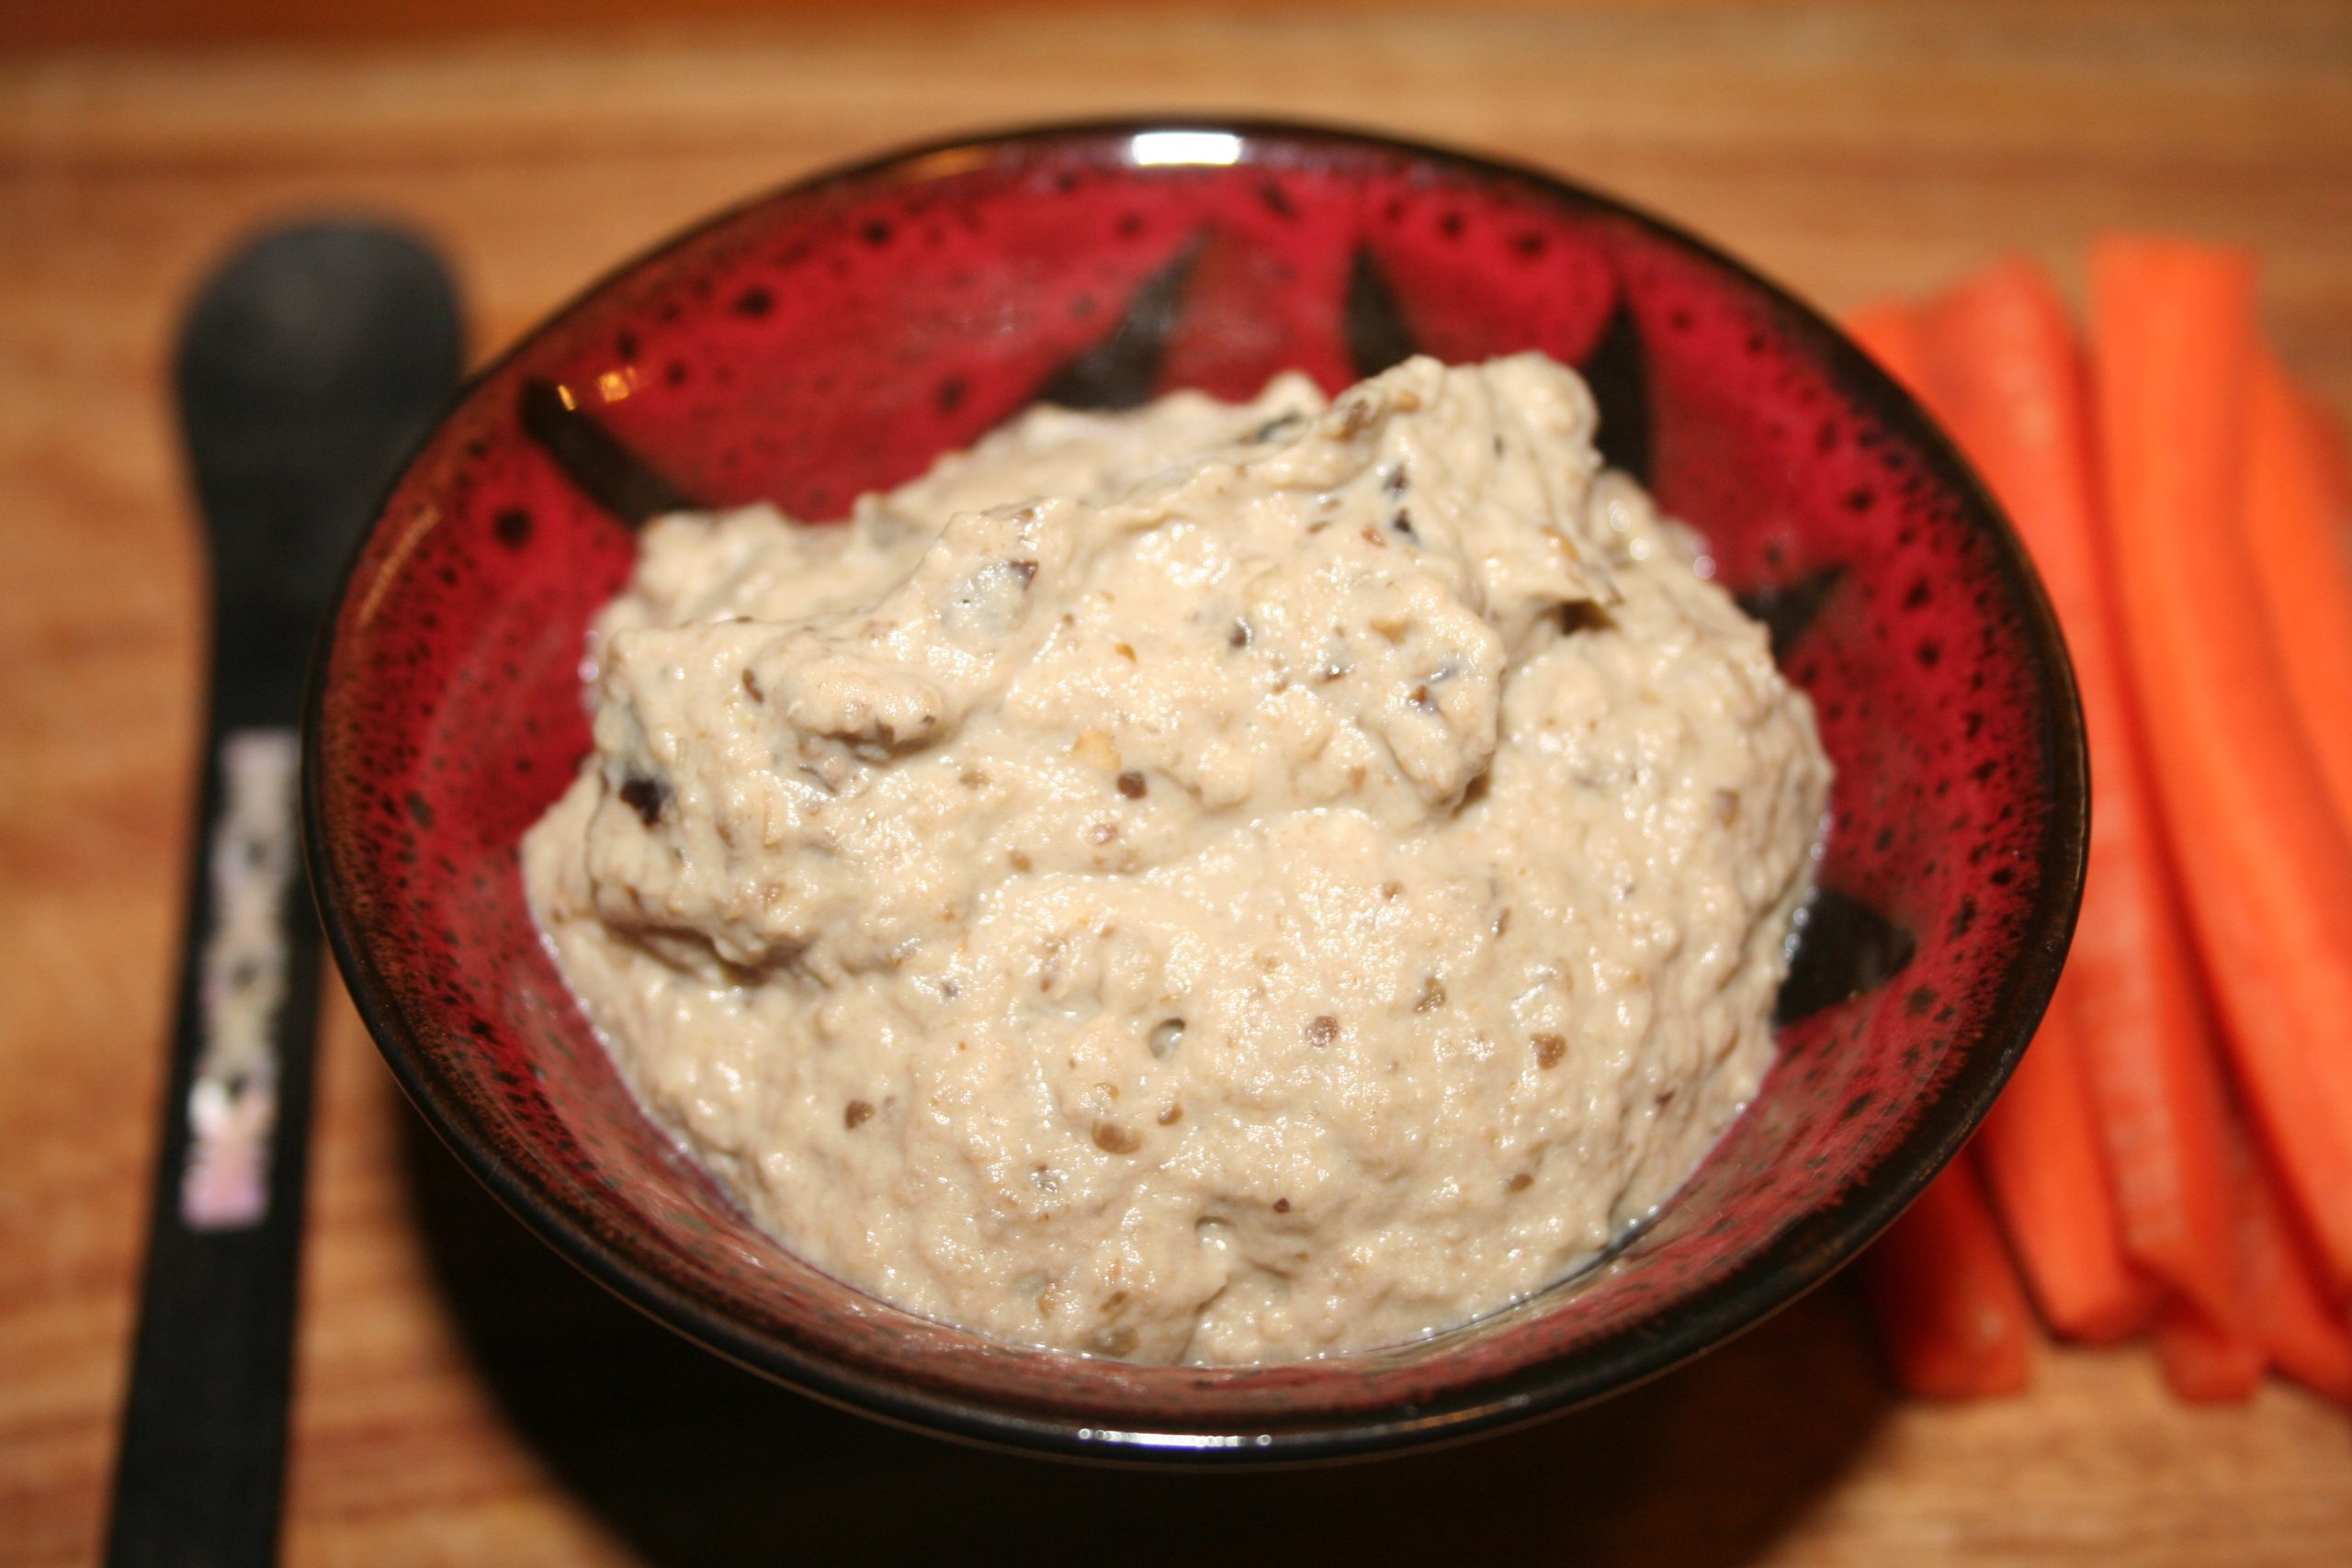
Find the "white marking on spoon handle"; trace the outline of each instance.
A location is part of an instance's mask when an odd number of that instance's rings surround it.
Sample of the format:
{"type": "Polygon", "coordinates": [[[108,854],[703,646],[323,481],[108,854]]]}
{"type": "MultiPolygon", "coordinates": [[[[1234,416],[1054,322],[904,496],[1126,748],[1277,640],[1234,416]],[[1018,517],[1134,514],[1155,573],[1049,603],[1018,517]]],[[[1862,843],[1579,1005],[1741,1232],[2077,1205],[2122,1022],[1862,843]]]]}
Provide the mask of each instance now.
{"type": "Polygon", "coordinates": [[[281,1069],[274,1031],[286,997],[288,953],[286,894],[297,869],[296,797],[300,745],[291,728],[237,729],[223,737],[215,758],[222,791],[206,860],[212,927],[200,955],[198,987],[202,1044],[185,1104],[189,1141],[178,1193],[182,1221],[195,1231],[250,1228],[268,1216],[270,1143],[277,1116],[281,1069]]]}

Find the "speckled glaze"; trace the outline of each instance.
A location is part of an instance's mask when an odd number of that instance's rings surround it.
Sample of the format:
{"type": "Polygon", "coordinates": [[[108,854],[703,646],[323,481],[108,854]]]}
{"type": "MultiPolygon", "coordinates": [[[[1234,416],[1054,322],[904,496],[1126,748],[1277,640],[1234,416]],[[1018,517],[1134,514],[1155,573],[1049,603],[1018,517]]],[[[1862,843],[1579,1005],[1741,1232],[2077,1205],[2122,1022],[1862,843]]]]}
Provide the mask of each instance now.
{"type": "Polygon", "coordinates": [[[724,217],[613,275],[474,382],[408,467],[350,572],[314,686],[305,784],[313,875],[345,976],[411,1097],[478,1175],[543,1237],[628,1299],[741,1364],[851,1407],[953,1434],[1069,1454],[1237,1460],[1334,1457],[1464,1435],[1596,1398],[1712,1347],[1826,1278],[1899,1212],[1965,1140],[2024,1047],[2056,976],[2079,895],[2086,793],[2080,728],[2062,645],[2019,548],[1978,485],[1917,407],[1815,315],[1705,246],[1634,211],[1535,173],[1370,137],[1256,124],[1065,127],[924,149],[797,186],[724,217]],[[815,1272],[756,1230],[637,1108],[539,946],[523,900],[514,847],[589,746],[578,674],[585,623],[628,572],[631,516],[669,502],[770,500],[820,518],[984,432],[1039,394],[1112,403],[1184,385],[1240,398],[1291,367],[1336,389],[1414,346],[1459,361],[1534,346],[1589,370],[1604,407],[1603,448],[1709,536],[1720,577],[1771,615],[1784,667],[1812,694],[1838,773],[1818,919],[1784,999],[1780,1060],[1758,1100],[1665,1213],[1602,1267],[1473,1325],[1411,1346],[1329,1360],[1230,1370],[1131,1366],[999,1344],[905,1314],[815,1272]],[[1229,164],[1137,164],[1145,148],[1237,155],[1229,164]]]}

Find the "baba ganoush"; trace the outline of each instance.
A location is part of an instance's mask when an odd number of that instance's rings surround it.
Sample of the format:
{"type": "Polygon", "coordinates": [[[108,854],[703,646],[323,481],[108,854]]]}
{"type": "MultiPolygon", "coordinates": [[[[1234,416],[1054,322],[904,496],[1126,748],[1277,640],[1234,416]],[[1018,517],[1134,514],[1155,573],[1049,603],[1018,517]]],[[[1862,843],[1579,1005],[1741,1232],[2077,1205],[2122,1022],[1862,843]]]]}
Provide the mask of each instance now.
{"type": "Polygon", "coordinates": [[[1829,775],[1806,700],[1776,671],[1765,635],[1705,573],[1695,540],[1596,456],[1594,402],[1573,371],[1531,354],[1457,368],[1418,357],[1329,400],[1295,375],[1238,406],[1183,391],[1126,413],[1035,409],[833,525],[803,525],[766,507],[660,519],[590,639],[594,754],[522,846],[528,898],[563,973],[642,1100],[769,1232],[810,1263],[908,1309],[1009,1339],[1142,1360],[1240,1364],[1376,1346],[1456,1325],[1560,1278],[1670,1196],[1758,1086],[1794,914],[1807,895],[1829,775]]]}

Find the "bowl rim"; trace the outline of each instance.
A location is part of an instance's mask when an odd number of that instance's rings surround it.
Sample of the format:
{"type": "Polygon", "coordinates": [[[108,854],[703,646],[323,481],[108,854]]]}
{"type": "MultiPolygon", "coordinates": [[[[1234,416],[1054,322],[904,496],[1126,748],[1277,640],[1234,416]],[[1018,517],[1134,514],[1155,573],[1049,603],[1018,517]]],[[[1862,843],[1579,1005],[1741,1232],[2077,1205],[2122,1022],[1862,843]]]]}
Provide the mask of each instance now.
{"type": "Polygon", "coordinates": [[[1515,160],[1345,124],[1265,117],[1176,114],[1069,118],[952,133],[822,168],[763,190],[679,230],[595,276],[465,379],[406,455],[342,572],[313,645],[303,709],[301,807],[307,873],[330,945],[356,1010],[407,1098],[437,1136],[524,1226],[620,1299],[725,1359],[835,1406],[913,1430],[1032,1454],[1150,1466],[1303,1463],[1360,1457],[1465,1439],[1576,1408],[1661,1375],[1757,1325],[1827,1280],[1906,1209],[1966,1143],[2021,1058],[2054,988],[2079,911],[2088,844],[2089,761],[2075,680],[2055,615],[2018,534],[1983,480],[1920,403],[1821,313],[1778,283],[1676,223],[1577,181],[1515,160]],[[339,631],[357,566],[411,467],[483,387],[617,285],[756,211],[847,182],[920,173],[941,155],[1081,146],[1166,131],[1235,136],[1247,164],[1254,148],[1325,146],[1385,152],[1521,185],[1550,201],[1626,221],[1729,274],[1772,306],[1806,355],[1859,401],[1889,417],[1914,440],[1928,479],[1957,501],[1994,547],[1989,571],[2013,596],[2022,642],[2048,702],[2038,739],[2048,806],[2037,857],[2043,874],[1982,1030],[1878,1164],[1821,1205],[1804,1213],[1700,1294],[1663,1305],[1561,1356],[1363,1414],[1134,1431],[1038,1406],[1009,1407],[867,1373],[738,1321],[606,1245],[593,1228],[511,1168],[458,1099],[444,1093],[352,916],[328,837],[322,735],[339,631]]]}

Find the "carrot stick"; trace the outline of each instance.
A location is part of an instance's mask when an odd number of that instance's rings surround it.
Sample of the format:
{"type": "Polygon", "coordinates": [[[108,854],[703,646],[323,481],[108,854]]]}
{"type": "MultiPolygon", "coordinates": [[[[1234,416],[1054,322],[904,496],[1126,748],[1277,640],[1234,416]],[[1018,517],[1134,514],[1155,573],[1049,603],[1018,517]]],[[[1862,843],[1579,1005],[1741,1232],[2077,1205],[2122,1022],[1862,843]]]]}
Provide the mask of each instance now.
{"type": "Polygon", "coordinates": [[[2262,1346],[2252,1333],[2215,1324],[2177,1297],[2165,1303],[2153,1325],[2152,1339],[2163,1376],[2177,1396],[2191,1403],[2235,1403],[2251,1397],[2267,1368],[2262,1346]]]}
{"type": "MultiPolygon", "coordinates": [[[[2088,1136],[2088,1112],[2070,1034],[2046,1015],[2031,1046],[1975,1143],[1975,1156],[2008,1225],[2008,1242],[2032,1280],[2044,1319],[2059,1333],[2107,1343],[2143,1326],[2155,1302],[2109,1235],[2098,1235],[2098,1205],[2113,1213],[2088,1136]],[[2060,1140],[2083,1161],[2034,1159],[2034,1149],[2060,1140]],[[2091,1198],[2091,1223],[2079,1223],[2079,1199],[2091,1198]],[[2036,1081],[2049,1081],[2056,1093],[2037,1093],[2036,1081]],[[2053,1135],[2044,1124],[2052,1118],[2064,1128],[2053,1135]]],[[[1919,1395],[1999,1392],[2025,1385],[2025,1336],[2003,1334],[1988,1353],[2001,1387],[1978,1387],[1984,1363],[1951,1341],[1969,1320],[1968,1280],[1958,1273],[1938,1279],[1933,1253],[1967,1253],[1977,1246],[1985,1191],[1964,1160],[1951,1167],[1872,1252],[1872,1296],[1882,1303],[1882,1332],[1901,1382],[1919,1395]]],[[[1846,332],[1915,398],[1927,398],[1928,328],[1911,306],[1885,300],[1853,313],[1846,332]]],[[[2005,1259],[1977,1288],[2003,1303],[2016,1289],[2016,1275],[2005,1259]]],[[[1984,1324],[1996,1324],[2008,1306],[1977,1303],[1984,1324]]]]}
{"type": "Polygon", "coordinates": [[[1898,1384],[1910,1393],[1935,1398],[1972,1398],[2020,1392],[2030,1381],[2030,1309],[1970,1159],[1965,1154],[1944,1171],[1863,1257],[1861,1273],[1879,1337],[1898,1384]]]}
{"type": "Polygon", "coordinates": [[[2273,355],[2257,355],[2248,421],[2245,495],[2246,536],[2290,692],[2341,823],[2352,826],[2352,570],[2333,513],[2324,452],[2316,428],[2273,355]]]}
{"type": "Polygon", "coordinates": [[[1974,1142],[1989,1193],[2044,1323],[2063,1337],[2101,1345],[2124,1339],[2149,1325],[2160,1292],[2122,1251],[2121,1230],[2080,1055],[2078,1036],[2065,1012],[2052,1009],[1974,1142]]]}
{"type": "Polygon", "coordinates": [[[2268,1361],[2282,1372],[2337,1403],[2352,1404],[2352,1324],[2326,1301],[2316,1268],[2304,1243],[2295,1232],[2274,1178],[2250,1143],[2240,1136],[2233,1152],[2244,1256],[2247,1262],[2247,1296],[2253,1306],[2253,1328],[2268,1361]]]}
{"type": "Polygon", "coordinates": [[[2229,1312],[2221,1316],[2206,1314],[2196,1303],[2178,1297],[2166,1301],[2151,1333],[2158,1362],[2169,1386],[2184,1400],[2203,1403],[2237,1401],[2249,1397],[2269,1365],[2268,1340],[2262,1327],[2262,1305],[2256,1301],[2252,1270],[2256,1236],[2252,1149],[2233,1109],[2224,1100],[2220,1106],[2225,1151],[2222,1179],[2243,1271],[2233,1282],[2240,1293],[2229,1312]]]}
{"type": "Polygon", "coordinates": [[[2052,1270],[2064,1258],[2038,1263],[2022,1233],[2037,1222],[2016,1212],[2010,1194],[2031,1176],[2012,1168],[2035,1159],[2073,1171],[2072,1185],[2053,1187],[2045,1205],[2079,1211],[2072,1224],[2052,1219],[2041,1250],[2068,1254],[2104,1281],[2112,1321],[2120,1321],[2112,1235],[2132,1262],[2211,1317],[2231,1322],[2243,1311],[2224,1151],[2222,1077],[2150,793],[2143,736],[2132,712],[2104,560],[2086,384],[2079,348],[2063,305],[2042,272],[2023,261],[2006,261],[1975,275],[1931,304],[1922,316],[1927,401],[1978,466],[2027,542],[2070,643],[2094,765],[2088,871],[2080,921],[2051,1016],[2063,1021],[2058,1050],[2079,1055],[2079,1079],[2034,1062],[2053,1042],[2039,1039],[1996,1115],[2041,1128],[2040,1137],[2012,1137],[1986,1124],[1986,1171],[2052,1326],[2095,1337],[2052,1311],[2052,1270]],[[2070,1145],[2080,1127],[2099,1141],[2103,1169],[2070,1145]],[[2106,1178],[2113,1196],[2087,1186],[2094,1175],[2106,1178]]]}
{"type": "Polygon", "coordinates": [[[2187,891],[2191,927],[2221,1005],[2231,1058],[2323,1259],[2333,1295],[2352,1293],[2352,1055],[2342,1035],[2352,1017],[2352,847],[2336,819],[2287,694],[2241,529],[2244,409],[2252,385],[2252,266],[2244,257],[2177,242],[2118,237],[2093,251],[2094,367],[2120,604],[2138,712],[2149,736],[2164,824],[2187,891]]]}
{"type": "Polygon", "coordinates": [[[1919,395],[1927,355],[1923,330],[1917,313],[1903,303],[1883,300],[1854,312],[1847,321],[1847,333],[1915,397],[1919,395]]]}
{"type": "Polygon", "coordinates": [[[2320,458],[2321,472],[2335,536],[2340,546],[2352,549],[2352,451],[2347,451],[2344,432],[2326,406],[2314,398],[2305,400],[2306,422],[2320,458]]]}

